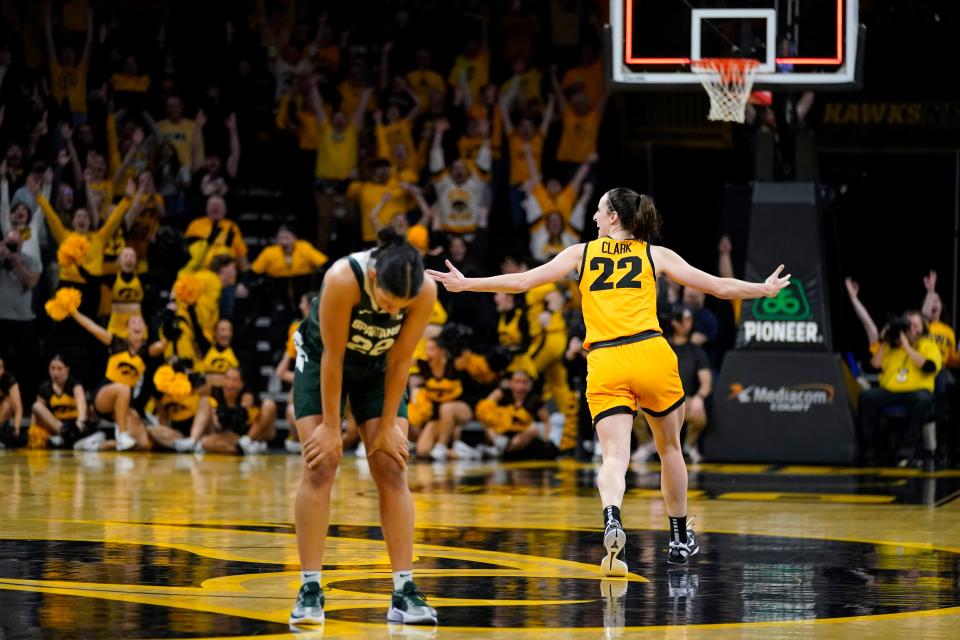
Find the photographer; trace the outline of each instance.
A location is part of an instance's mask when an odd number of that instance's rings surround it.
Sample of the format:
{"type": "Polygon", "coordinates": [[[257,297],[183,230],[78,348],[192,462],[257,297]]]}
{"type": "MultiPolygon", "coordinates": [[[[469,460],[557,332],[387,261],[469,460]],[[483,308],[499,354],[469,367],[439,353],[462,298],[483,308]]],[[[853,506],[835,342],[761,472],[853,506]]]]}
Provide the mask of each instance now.
{"type": "MultiPolygon", "coordinates": [[[[873,440],[878,426],[881,409],[893,406],[906,407],[908,414],[908,431],[904,444],[909,452],[914,450],[916,441],[924,423],[931,414],[935,378],[941,367],[941,354],[936,344],[927,337],[926,326],[920,312],[910,311],[892,321],[881,332],[881,341],[871,360],[873,366],[880,369],[879,387],[861,392],[859,402],[861,441],[863,454],[868,465],[875,463],[876,453],[873,440]]],[[[928,465],[932,464],[936,446],[935,437],[924,441],[924,462],[928,465]]]]}
{"type": "Polygon", "coordinates": [[[22,251],[22,241],[18,230],[9,230],[0,246],[0,337],[0,358],[4,359],[10,369],[16,371],[23,384],[22,393],[25,406],[32,406],[37,379],[37,342],[35,316],[33,308],[33,289],[39,281],[42,268],[39,258],[22,251]]]}

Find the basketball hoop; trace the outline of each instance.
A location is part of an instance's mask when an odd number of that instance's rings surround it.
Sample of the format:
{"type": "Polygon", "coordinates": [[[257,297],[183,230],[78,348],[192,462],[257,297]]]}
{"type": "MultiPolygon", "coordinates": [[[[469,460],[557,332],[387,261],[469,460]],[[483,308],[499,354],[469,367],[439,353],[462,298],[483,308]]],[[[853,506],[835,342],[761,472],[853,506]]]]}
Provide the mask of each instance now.
{"type": "Polygon", "coordinates": [[[745,109],[759,64],[758,60],[733,58],[706,58],[692,61],[689,65],[709,95],[711,106],[708,119],[712,121],[744,122],[745,109]]]}

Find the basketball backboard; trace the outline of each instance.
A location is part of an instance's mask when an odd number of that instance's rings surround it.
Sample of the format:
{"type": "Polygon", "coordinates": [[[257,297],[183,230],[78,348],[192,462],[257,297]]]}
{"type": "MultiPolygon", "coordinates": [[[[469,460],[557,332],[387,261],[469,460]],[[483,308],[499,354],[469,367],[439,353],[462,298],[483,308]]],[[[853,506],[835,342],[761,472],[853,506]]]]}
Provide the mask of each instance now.
{"type": "Polygon", "coordinates": [[[858,0],[610,0],[610,23],[608,27],[609,76],[614,86],[643,89],[668,88],[682,89],[686,85],[699,86],[700,82],[690,68],[690,61],[705,58],[750,57],[760,63],[754,87],[763,88],[790,88],[839,89],[857,86],[859,67],[862,58],[858,0]]]}

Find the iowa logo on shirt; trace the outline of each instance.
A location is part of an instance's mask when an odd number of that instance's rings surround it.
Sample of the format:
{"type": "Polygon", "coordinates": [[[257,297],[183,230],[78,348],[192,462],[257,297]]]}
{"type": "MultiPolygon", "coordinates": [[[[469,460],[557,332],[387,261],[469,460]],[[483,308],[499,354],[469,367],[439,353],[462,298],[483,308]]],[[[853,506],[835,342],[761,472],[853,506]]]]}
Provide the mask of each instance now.
{"type": "Polygon", "coordinates": [[[140,376],[140,372],[138,368],[131,364],[126,362],[119,362],[115,364],[118,371],[122,376],[126,377],[137,378],[140,376]]]}
{"type": "Polygon", "coordinates": [[[141,300],[140,291],[134,288],[121,288],[116,293],[115,297],[117,302],[138,302],[141,300]]]}
{"type": "Polygon", "coordinates": [[[217,357],[210,360],[208,364],[208,371],[215,373],[225,373],[230,368],[231,364],[229,360],[219,357],[217,357]]]}

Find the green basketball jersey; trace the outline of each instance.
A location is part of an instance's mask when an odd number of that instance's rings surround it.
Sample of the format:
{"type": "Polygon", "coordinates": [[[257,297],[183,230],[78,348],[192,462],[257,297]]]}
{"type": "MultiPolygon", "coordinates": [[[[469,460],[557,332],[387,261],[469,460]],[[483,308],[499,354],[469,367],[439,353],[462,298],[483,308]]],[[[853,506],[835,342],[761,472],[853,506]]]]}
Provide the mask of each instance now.
{"type": "MultiPolygon", "coordinates": [[[[368,270],[373,249],[348,255],[347,259],[360,287],[361,292],[360,301],[352,310],[344,363],[384,370],[386,365],[386,353],[393,345],[402,327],[405,313],[392,314],[384,311],[376,304],[373,294],[373,284],[368,275],[368,270]]],[[[319,326],[319,297],[311,301],[309,314],[301,323],[294,340],[297,347],[298,359],[302,356],[319,359],[323,349],[319,326]]]]}

